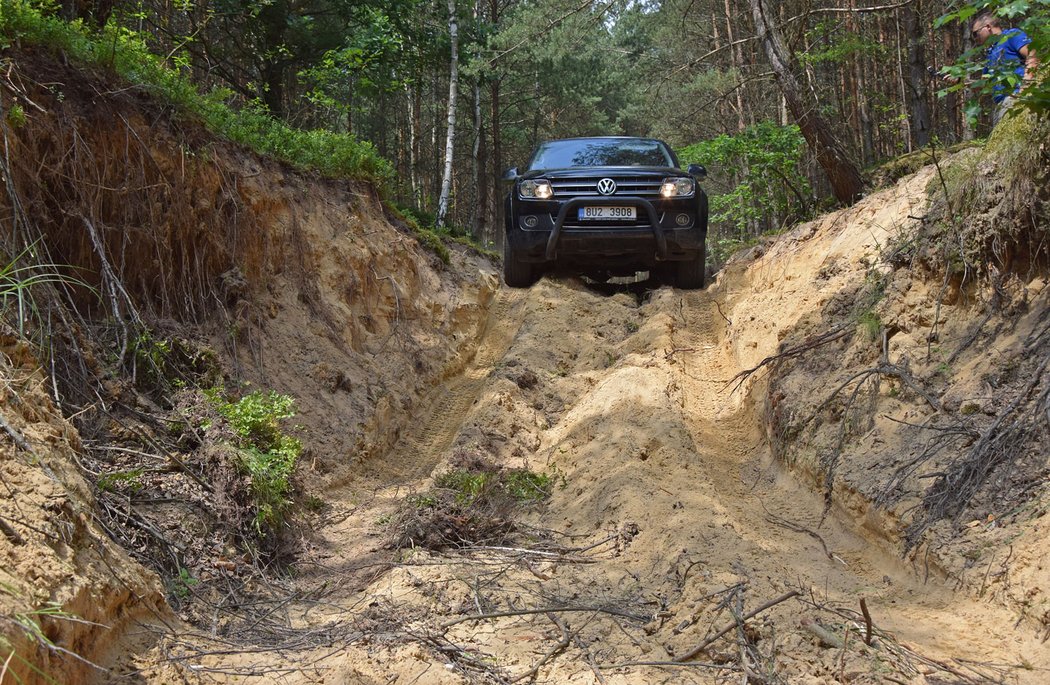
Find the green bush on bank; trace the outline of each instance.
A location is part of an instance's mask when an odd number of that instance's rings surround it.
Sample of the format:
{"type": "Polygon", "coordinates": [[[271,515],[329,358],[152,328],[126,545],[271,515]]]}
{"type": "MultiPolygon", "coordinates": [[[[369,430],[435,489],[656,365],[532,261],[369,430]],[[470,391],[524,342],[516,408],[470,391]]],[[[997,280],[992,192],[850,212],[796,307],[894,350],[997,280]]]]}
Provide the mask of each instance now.
{"type": "Polygon", "coordinates": [[[209,128],[230,140],[303,169],[317,171],[329,177],[349,177],[371,182],[383,192],[395,176],[391,164],[380,156],[369,143],[360,141],[348,135],[319,130],[299,130],[271,117],[259,103],[250,103],[238,109],[230,107],[231,91],[222,88],[203,95],[186,76],[149,50],[142,36],[126,28],[110,23],[98,34],[91,33],[80,21],[67,22],[56,16],[57,6],[53,0],[0,0],[0,49],[15,44],[37,45],[65,53],[77,61],[110,69],[134,84],[142,86],[186,112],[200,117],[209,128]]]}
{"type": "Polygon", "coordinates": [[[249,475],[255,515],[254,524],[259,533],[279,527],[290,504],[291,480],[297,460],[302,451],[302,445],[299,440],[284,433],[280,427],[282,421],[296,415],[294,398],[271,391],[267,393],[256,391],[245,395],[236,400],[228,399],[221,387],[204,391],[219,413],[238,437],[236,446],[240,456],[240,467],[249,475]]]}

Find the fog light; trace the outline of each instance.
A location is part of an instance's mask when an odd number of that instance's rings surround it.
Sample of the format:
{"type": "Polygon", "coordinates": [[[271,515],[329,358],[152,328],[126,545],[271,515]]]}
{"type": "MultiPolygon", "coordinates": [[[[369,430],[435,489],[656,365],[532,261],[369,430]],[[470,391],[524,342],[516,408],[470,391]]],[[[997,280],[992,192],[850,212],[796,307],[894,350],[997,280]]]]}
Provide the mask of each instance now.
{"type": "Polygon", "coordinates": [[[538,224],[538,217],[533,215],[529,215],[522,218],[524,226],[528,228],[535,228],[538,224]]]}
{"type": "Polygon", "coordinates": [[[690,215],[682,213],[677,215],[675,219],[677,226],[685,226],[689,224],[691,220],[690,215]]]}

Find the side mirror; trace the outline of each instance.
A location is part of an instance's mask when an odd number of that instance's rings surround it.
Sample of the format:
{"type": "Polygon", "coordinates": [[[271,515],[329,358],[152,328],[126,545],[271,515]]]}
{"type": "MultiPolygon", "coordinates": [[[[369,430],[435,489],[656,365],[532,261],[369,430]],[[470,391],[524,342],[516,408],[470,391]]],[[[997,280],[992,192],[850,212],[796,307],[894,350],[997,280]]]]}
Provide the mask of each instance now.
{"type": "Polygon", "coordinates": [[[512,182],[516,180],[519,176],[517,167],[513,167],[506,170],[502,176],[502,180],[508,182],[512,182]]]}
{"type": "Polygon", "coordinates": [[[690,164],[687,171],[690,175],[695,177],[699,181],[705,180],[707,176],[707,170],[703,165],[697,164],[690,164]]]}

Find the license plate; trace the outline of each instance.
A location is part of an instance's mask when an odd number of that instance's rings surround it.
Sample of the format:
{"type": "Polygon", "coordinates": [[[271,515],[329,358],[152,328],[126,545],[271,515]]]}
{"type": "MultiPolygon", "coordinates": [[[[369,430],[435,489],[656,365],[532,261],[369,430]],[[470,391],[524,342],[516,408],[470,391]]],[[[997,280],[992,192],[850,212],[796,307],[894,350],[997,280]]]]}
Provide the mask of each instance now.
{"type": "Polygon", "coordinates": [[[585,206],[578,209],[578,220],[612,220],[635,219],[637,215],[637,208],[632,206],[585,206]]]}

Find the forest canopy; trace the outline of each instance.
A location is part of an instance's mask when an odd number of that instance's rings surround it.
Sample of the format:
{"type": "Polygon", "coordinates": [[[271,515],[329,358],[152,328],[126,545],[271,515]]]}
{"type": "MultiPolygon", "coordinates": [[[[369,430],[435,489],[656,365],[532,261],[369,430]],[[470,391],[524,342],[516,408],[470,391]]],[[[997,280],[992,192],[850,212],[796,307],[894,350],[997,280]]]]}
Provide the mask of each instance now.
{"type": "MultiPolygon", "coordinates": [[[[663,138],[679,151],[682,161],[709,165],[717,258],[730,248],[805,217],[823,205],[855,200],[877,166],[907,153],[971,140],[987,133],[995,76],[984,71],[985,45],[975,45],[969,25],[978,10],[993,10],[1004,25],[1026,30],[1036,55],[1050,52],[1050,0],[912,0],[865,4],[857,0],[493,0],[265,0],[181,0],[177,2],[102,0],[0,0],[0,24],[9,35],[12,15],[26,12],[67,21],[85,35],[142,43],[177,80],[247,116],[249,133],[270,140],[267,149],[294,158],[301,146],[284,143],[283,137],[307,141],[318,164],[334,155],[323,141],[329,133],[356,142],[351,160],[407,214],[494,246],[501,242],[503,170],[523,162],[538,141],[576,135],[642,135],[663,138]]],[[[1045,80],[1023,92],[1022,105],[1043,113],[1050,105],[1045,80]]]]}

